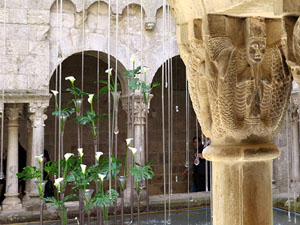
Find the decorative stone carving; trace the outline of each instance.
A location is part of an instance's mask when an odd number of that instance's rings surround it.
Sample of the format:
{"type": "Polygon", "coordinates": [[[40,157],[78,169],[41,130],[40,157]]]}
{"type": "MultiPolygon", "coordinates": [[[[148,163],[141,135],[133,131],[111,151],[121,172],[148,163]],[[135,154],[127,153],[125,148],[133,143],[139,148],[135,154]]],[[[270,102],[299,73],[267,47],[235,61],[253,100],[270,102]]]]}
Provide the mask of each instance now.
{"type": "Polygon", "coordinates": [[[272,183],[271,160],[279,156],[279,150],[273,143],[273,138],[279,130],[288,106],[292,81],[285,58],[281,38],[281,19],[256,17],[234,17],[222,15],[208,14],[203,20],[196,18],[178,26],[177,37],[181,55],[187,67],[189,90],[194,109],[201,124],[202,132],[212,140],[211,145],[204,150],[204,157],[213,162],[213,185],[214,225],[225,225],[240,224],[247,225],[260,224],[269,225],[273,224],[272,205],[272,183]]]}
{"type": "MultiPolygon", "coordinates": [[[[179,44],[188,72],[189,88],[194,107],[205,134],[213,139],[234,140],[257,139],[264,139],[270,141],[280,127],[282,119],[287,107],[291,89],[291,78],[284,58],[280,40],[273,37],[267,42],[267,30],[276,27],[280,28],[280,20],[249,17],[250,18],[237,18],[218,15],[211,15],[207,18],[209,22],[208,33],[202,40],[201,30],[201,20],[196,20],[179,28],[182,35],[189,31],[189,38],[179,37],[179,44]]],[[[269,33],[268,36],[278,35],[269,33]]]]}
{"type": "Polygon", "coordinates": [[[32,127],[36,128],[37,127],[43,127],[45,126],[44,122],[47,118],[47,116],[48,115],[44,114],[45,110],[49,105],[49,103],[47,102],[41,102],[37,103],[30,103],[29,108],[29,112],[33,114],[29,117],[32,122],[32,127]]]}

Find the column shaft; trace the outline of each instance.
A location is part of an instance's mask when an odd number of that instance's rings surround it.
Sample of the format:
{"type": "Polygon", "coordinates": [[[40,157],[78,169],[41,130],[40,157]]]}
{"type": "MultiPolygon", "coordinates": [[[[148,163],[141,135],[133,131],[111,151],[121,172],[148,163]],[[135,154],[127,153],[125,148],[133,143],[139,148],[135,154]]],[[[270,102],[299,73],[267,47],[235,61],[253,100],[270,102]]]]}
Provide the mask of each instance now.
{"type": "Polygon", "coordinates": [[[18,121],[19,115],[21,111],[21,105],[15,105],[15,104],[8,108],[7,112],[8,118],[8,145],[7,156],[6,179],[6,189],[5,198],[2,205],[3,210],[7,210],[18,209],[22,208],[21,200],[18,197],[19,193],[18,192],[18,180],[17,176],[18,170],[18,128],[19,126],[18,121]]]}

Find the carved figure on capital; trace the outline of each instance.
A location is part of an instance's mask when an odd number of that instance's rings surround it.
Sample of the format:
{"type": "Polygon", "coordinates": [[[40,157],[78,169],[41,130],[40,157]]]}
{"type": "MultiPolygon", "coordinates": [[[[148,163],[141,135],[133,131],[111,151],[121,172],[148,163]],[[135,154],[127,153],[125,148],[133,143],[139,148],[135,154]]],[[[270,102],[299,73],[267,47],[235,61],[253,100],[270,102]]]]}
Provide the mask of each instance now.
{"type": "MultiPolygon", "coordinates": [[[[195,23],[187,25],[188,38],[180,37],[179,46],[188,70],[189,90],[199,120],[206,135],[213,138],[235,138],[241,140],[252,136],[267,138],[274,136],[280,127],[283,117],[288,105],[291,88],[291,77],[286,63],[281,44],[281,21],[277,19],[267,19],[260,17],[250,17],[244,18],[221,15],[208,15],[206,23],[200,26],[195,23]],[[202,32],[196,31],[202,27],[202,32]]],[[[179,33],[184,36],[184,31],[179,33]]]]}

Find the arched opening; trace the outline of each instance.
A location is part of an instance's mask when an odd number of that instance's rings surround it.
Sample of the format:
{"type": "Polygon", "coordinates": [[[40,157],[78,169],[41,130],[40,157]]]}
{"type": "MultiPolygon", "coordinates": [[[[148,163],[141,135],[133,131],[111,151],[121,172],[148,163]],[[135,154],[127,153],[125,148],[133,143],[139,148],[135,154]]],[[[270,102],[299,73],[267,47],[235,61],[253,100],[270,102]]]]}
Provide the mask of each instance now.
{"type": "MultiPolygon", "coordinates": [[[[98,54],[94,51],[90,51],[84,53],[84,68],[83,91],[88,93],[97,95],[97,69],[99,65],[99,80],[107,80],[108,75],[105,71],[108,69],[107,55],[103,53],[98,54]]],[[[82,53],[77,53],[64,60],[62,64],[62,107],[69,105],[73,107],[72,98],[73,96],[65,90],[71,86],[71,83],[64,78],[68,76],[72,76],[76,78],[75,86],[81,88],[82,72],[82,53]]],[[[55,118],[52,114],[55,109],[55,100],[52,96],[47,114],[48,118],[46,121],[45,134],[45,148],[49,153],[51,161],[55,159],[57,154],[55,151],[54,141],[58,131],[55,131],[55,118]]],[[[77,123],[74,121],[75,113],[67,120],[64,135],[64,153],[70,152],[76,154],[77,154],[77,123]]],[[[89,125],[85,125],[83,128],[83,140],[82,145],[85,154],[84,161],[87,165],[93,164],[95,160],[94,155],[94,146],[92,132],[89,125]]],[[[99,136],[99,150],[106,154],[108,153],[108,119],[105,118],[100,119],[99,136]]],[[[119,136],[118,141],[119,157],[123,158],[123,151],[120,151],[125,148],[125,140],[127,136],[127,127],[125,123],[119,123],[119,136]]],[[[108,94],[99,95],[99,114],[108,113],[108,94]]],[[[121,84],[118,90],[122,92],[122,94],[126,93],[127,87],[124,88],[125,92],[123,93],[123,85],[122,83],[125,79],[122,78],[125,68],[122,64],[118,63],[118,82],[121,84]]],[[[54,71],[50,83],[50,90],[55,90],[58,83],[59,77],[54,71]]],[[[119,120],[122,121],[127,119],[126,112],[122,110],[120,102],[119,107],[119,120]]],[[[87,100],[88,96],[85,96],[83,103],[83,111],[89,110],[90,106],[87,100]]],[[[114,58],[111,58],[111,65],[113,69],[112,77],[115,78],[115,74],[116,62],[114,58]]],[[[94,107],[97,107],[96,100],[94,100],[94,107]]],[[[104,84],[100,84],[100,89],[106,85],[104,84]]]]}
{"type": "MultiPolygon", "coordinates": [[[[186,68],[180,56],[175,56],[169,61],[172,69],[173,83],[173,105],[171,109],[173,112],[173,149],[171,149],[172,158],[171,162],[172,174],[172,186],[171,188],[173,193],[184,193],[192,189],[193,182],[192,171],[190,171],[190,187],[187,187],[188,183],[188,176],[181,176],[185,170],[186,156],[186,122],[187,118],[186,113],[186,68]]],[[[149,160],[153,162],[153,166],[155,173],[154,179],[150,181],[150,193],[153,195],[162,193],[164,184],[163,179],[163,159],[162,136],[162,109],[161,88],[155,88],[152,92],[154,96],[151,103],[149,118],[149,160]]],[[[193,139],[196,135],[196,116],[190,100],[189,103],[189,162],[191,166],[193,163],[193,157],[196,151],[193,145],[193,139]]],[[[168,128],[167,123],[165,123],[166,141],[166,153],[167,183],[168,181],[168,128]]],[[[165,100],[164,104],[165,110],[165,121],[168,120],[168,89],[165,87],[164,92],[165,100]]],[[[162,82],[162,67],[160,67],[156,73],[152,83],[162,82]]],[[[201,128],[198,124],[198,136],[201,137],[201,128]]],[[[167,71],[167,63],[165,63],[165,71],[167,71]]]]}

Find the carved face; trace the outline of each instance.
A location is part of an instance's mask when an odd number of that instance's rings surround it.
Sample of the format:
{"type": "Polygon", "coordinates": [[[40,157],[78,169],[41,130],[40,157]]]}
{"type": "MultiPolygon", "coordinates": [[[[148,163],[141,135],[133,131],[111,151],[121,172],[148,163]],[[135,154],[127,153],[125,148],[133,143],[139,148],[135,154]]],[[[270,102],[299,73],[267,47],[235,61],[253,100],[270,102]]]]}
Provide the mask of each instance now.
{"type": "Polygon", "coordinates": [[[264,38],[250,38],[247,50],[248,60],[250,60],[250,62],[256,64],[262,62],[266,49],[266,42],[264,38]]]}

